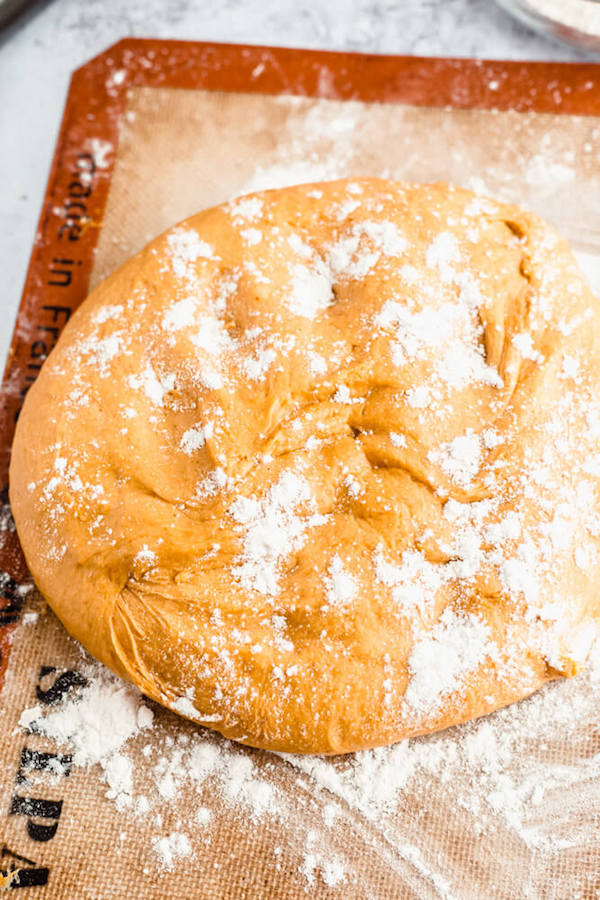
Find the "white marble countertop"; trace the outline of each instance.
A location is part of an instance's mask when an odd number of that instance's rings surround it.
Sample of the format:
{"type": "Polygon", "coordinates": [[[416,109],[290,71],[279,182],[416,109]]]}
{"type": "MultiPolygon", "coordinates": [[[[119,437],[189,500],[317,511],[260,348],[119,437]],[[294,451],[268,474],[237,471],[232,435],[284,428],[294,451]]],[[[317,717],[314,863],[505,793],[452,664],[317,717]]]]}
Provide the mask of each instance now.
{"type": "Polygon", "coordinates": [[[547,40],[519,25],[490,0],[327,0],[190,0],[38,0],[20,18],[0,32],[0,188],[3,213],[0,222],[0,268],[2,272],[0,348],[0,360],[6,357],[71,71],[124,36],[135,36],[224,41],[383,53],[523,59],[584,60],[586,54],[547,40]]]}

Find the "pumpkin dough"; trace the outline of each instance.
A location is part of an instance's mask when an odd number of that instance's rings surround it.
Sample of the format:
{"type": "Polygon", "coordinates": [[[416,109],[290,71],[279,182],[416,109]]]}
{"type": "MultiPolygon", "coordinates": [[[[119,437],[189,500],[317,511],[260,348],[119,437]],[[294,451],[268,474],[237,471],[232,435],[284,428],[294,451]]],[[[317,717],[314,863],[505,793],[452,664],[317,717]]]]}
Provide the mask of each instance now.
{"type": "Polygon", "coordinates": [[[600,569],[600,311],[565,241],[548,225],[527,212],[445,184],[413,185],[374,179],[353,179],[257,193],[195,215],[154,240],[98,287],[75,313],[28,395],[18,423],[11,464],[11,502],[26,560],[40,590],[71,634],[95,656],[158,702],[239,742],[280,751],[342,754],[458,724],[524,697],[555,676],[571,676],[583,665],[596,634],[600,569]]]}

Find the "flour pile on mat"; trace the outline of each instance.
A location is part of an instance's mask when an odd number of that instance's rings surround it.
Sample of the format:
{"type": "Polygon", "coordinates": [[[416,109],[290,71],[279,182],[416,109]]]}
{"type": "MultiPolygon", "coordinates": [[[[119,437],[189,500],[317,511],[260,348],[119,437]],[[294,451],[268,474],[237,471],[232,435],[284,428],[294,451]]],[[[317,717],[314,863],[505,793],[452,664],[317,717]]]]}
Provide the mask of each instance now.
{"type": "MultiPolygon", "coordinates": [[[[340,886],[357,876],[347,859],[328,846],[330,837],[343,822],[374,829],[377,841],[391,842],[387,850],[411,861],[435,887],[442,877],[420,855],[409,834],[390,835],[395,812],[412,792],[433,782],[477,821],[481,831],[493,830],[498,818],[532,851],[553,852],[568,843],[561,831],[560,805],[583,815],[584,829],[593,827],[584,817],[600,775],[600,755],[581,756],[576,765],[565,765],[550,754],[541,766],[539,748],[570,737],[583,723],[592,721],[600,699],[600,656],[598,647],[590,654],[594,664],[578,679],[566,684],[551,684],[526,701],[447,732],[341,758],[265,754],[240,747],[203,729],[174,733],[170,718],[157,722],[148,703],[136,688],[122,682],[91,660],[83,670],[89,683],[77,696],[44,713],[38,705],[22,712],[20,726],[55,741],[57,748],[72,748],[75,765],[90,767],[106,785],[106,794],[123,817],[142,823],[153,851],[163,866],[174,869],[194,858],[193,840],[200,830],[208,842],[220,816],[239,815],[251,820],[287,823],[293,815],[301,853],[300,870],[311,886],[320,880],[330,886],[340,886]],[[306,790],[322,799],[319,827],[306,821],[296,800],[306,790]],[[290,790],[290,779],[281,780],[281,766],[292,767],[301,780],[290,790]],[[167,810],[176,811],[177,828],[165,831],[162,821],[167,810]],[[555,819],[536,818],[536,810],[554,809],[555,819]]],[[[273,865],[287,848],[275,846],[273,865]]]]}
{"type": "MultiPolygon", "coordinates": [[[[75,766],[94,767],[107,788],[106,794],[120,813],[143,820],[151,836],[151,846],[163,866],[172,868],[193,854],[191,839],[201,828],[209,840],[214,817],[223,808],[254,820],[267,818],[286,821],[292,812],[291,796],[259,772],[251,756],[235,745],[203,730],[196,733],[181,733],[173,738],[172,721],[155,724],[153,711],[137,689],[119,680],[97,663],[89,661],[84,668],[87,684],[76,697],[45,713],[39,705],[25,709],[19,720],[20,726],[31,733],[42,735],[73,751],[73,762],[75,766]],[[182,789],[192,787],[194,798],[205,783],[209,786],[210,806],[197,802],[191,807],[181,802],[182,789]],[[160,814],[168,807],[181,807],[180,829],[164,833],[160,814]]],[[[307,850],[300,870],[312,884],[317,874],[331,887],[346,879],[346,863],[335,854],[328,854],[321,841],[315,848],[315,835],[308,829],[303,838],[307,850]]]]}

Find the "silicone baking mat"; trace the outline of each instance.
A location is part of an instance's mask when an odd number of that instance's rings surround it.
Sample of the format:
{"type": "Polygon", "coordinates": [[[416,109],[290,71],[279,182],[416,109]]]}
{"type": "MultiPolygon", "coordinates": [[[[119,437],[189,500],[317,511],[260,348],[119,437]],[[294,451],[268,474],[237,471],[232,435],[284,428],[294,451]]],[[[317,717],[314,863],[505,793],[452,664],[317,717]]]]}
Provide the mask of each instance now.
{"type": "MultiPolygon", "coordinates": [[[[0,644],[0,890],[25,889],[38,898],[288,898],[305,897],[382,898],[588,898],[600,891],[600,797],[596,786],[600,744],[595,723],[600,702],[594,673],[567,685],[552,686],[529,702],[476,725],[343,761],[296,761],[232,746],[154,706],[155,727],[137,730],[127,743],[128,790],[111,792],[108,766],[82,765],[72,748],[17,724],[27,707],[57,709],[91,677],[103,681],[32,590],[7,503],[7,471],[14,424],[24,396],[72,311],[94,285],[159,231],[199,209],[251,190],[352,175],[382,175],[419,181],[448,180],[529,206],[552,220],[592,264],[600,252],[600,73],[596,66],[404,58],[195,43],[125,40],[84,66],[73,76],[5,375],[1,397],[0,644]],[[163,787],[171,765],[178,788],[175,798],[163,787]]],[[[119,691],[111,681],[102,690],[119,691]]]]}

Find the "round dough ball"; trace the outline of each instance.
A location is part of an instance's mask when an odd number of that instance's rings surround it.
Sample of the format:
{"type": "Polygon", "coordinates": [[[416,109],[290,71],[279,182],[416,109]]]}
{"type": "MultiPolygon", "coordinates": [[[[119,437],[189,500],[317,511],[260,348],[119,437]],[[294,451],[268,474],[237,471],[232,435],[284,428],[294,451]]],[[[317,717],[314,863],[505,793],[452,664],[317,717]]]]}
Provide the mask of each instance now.
{"type": "Polygon", "coordinates": [[[257,193],[200,213],[158,237],[99,286],[75,313],[28,395],[19,420],[11,464],[11,502],[26,558],[39,589],[68,629],[92,654],[155,700],[238,741],[283,752],[346,753],[454,725],[524,697],[553,677],[572,675],[582,666],[597,631],[599,577],[600,373],[599,310],[567,245],[548,224],[528,213],[448,185],[414,185],[358,178],[257,193]]]}

